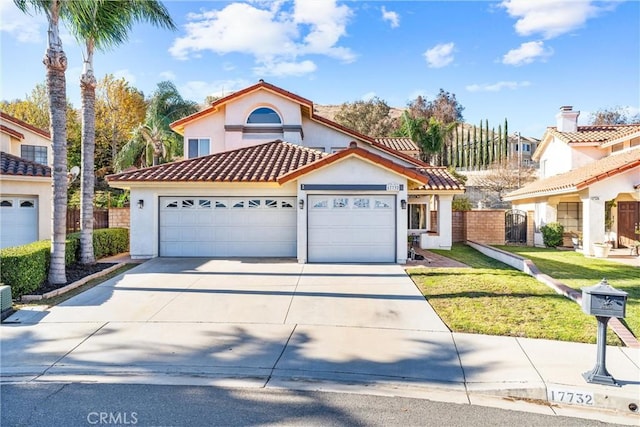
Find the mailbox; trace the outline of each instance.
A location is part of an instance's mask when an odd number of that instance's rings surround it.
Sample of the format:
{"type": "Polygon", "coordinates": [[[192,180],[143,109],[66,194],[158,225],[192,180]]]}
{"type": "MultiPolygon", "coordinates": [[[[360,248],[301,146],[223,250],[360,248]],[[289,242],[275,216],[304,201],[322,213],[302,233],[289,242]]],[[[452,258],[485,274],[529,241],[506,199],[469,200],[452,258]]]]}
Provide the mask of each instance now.
{"type": "Polygon", "coordinates": [[[608,317],[625,318],[626,306],[627,293],[616,289],[610,286],[604,278],[601,282],[594,286],[582,288],[582,310],[587,314],[602,317],[608,317]]]}

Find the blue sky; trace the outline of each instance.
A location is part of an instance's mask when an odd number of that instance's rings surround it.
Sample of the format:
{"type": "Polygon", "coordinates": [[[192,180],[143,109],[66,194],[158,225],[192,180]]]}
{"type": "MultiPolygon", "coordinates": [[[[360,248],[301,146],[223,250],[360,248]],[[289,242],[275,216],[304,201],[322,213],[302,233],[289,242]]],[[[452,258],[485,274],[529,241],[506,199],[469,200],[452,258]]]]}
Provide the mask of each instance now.
{"type": "MultiPolygon", "coordinates": [[[[602,108],[625,107],[632,116],[640,111],[640,1],[535,0],[475,1],[348,1],[316,0],[235,2],[182,0],[164,2],[179,28],[175,33],[140,24],[135,27],[127,44],[95,56],[95,69],[98,79],[111,72],[149,95],[159,81],[172,79],[184,97],[201,103],[205,96],[227,94],[255,83],[261,78],[319,104],[337,104],[378,96],[392,106],[403,107],[419,94],[432,100],[441,88],[456,95],[466,122],[475,123],[488,118],[490,126],[498,126],[507,117],[510,131],[540,138],[547,126],[555,126],[555,115],[561,105],[572,105],[581,112],[580,123],[587,123],[590,113],[602,108]]],[[[9,0],[0,0],[1,100],[24,98],[36,84],[44,81],[45,71],[41,61],[46,45],[46,22],[42,17],[22,15],[9,0]]],[[[68,56],[67,93],[75,107],[80,107],[78,83],[82,65],[80,49],[68,32],[63,30],[64,48],[68,56]]]]}

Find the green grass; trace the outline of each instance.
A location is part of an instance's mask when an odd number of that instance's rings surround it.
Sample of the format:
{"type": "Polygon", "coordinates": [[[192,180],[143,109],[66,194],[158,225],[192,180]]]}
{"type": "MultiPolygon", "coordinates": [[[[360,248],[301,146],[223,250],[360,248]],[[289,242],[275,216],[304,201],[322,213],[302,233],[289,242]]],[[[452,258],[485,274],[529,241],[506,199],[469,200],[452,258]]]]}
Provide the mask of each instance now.
{"type": "Polygon", "coordinates": [[[626,265],[605,259],[589,258],[580,253],[572,251],[561,251],[550,248],[541,248],[510,246],[495,246],[501,249],[517,254],[534,262],[541,271],[575,289],[579,291],[582,287],[593,286],[605,278],[610,285],[617,289],[628,293],[625,322],[637,338],[640,333],[640,268],[626,265]]]}
{"type": "MultiPolygon", "coordinates": [[[[565,298],[533,278],[491,258],[485,256],[466,245],[456,244],[451,251],[433,251],[461,262],[474,268],[441,268],[413,269],[409,270],[411,277],[446,324],[455,332],[461,332],[559,340],[577,342],[596,343],[596,321],[594,317],[585,315],[576,303],[565,298]]],[[[614,345],[621,345],[620,340],[612,333],[608,333],[608,343],[614,345]]]]}

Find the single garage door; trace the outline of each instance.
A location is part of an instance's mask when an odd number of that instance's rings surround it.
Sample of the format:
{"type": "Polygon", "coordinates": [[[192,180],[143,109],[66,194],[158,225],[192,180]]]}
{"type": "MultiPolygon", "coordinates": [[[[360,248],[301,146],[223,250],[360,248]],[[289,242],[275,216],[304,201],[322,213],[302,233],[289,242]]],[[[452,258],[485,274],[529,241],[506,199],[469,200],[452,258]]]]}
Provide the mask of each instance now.
{"type": "Polygon", "coordinates": [[[308,262],[396,262],[396,225],[395,196],[391,195],[309,195],[308,200],[308,262]]]}
{"type": "Polygon", "coordinates": [[[193,257],[295,257],[297,252],[296,247],[297,234],[295,198],[269,197],[160,197],[160,256],[193,257]]]}
{"type": "Polygon", "coordinates": [[[0,248],[23,245],[38,240],[38,219],[37,198],[26,196],[5,196],[0,199],[0,248]]]}

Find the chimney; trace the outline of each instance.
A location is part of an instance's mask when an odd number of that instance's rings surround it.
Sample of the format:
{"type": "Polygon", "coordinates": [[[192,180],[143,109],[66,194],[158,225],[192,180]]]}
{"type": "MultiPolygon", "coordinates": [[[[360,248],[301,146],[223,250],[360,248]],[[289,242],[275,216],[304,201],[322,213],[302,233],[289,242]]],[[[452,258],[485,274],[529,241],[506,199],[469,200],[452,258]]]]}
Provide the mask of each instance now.
{"type": "Polygon", "coordinates": [[[556,116],[557,126],[557,130],[561,132],[576,132],[578,127],[577,123],[580,112],[578,111],[574,111],[572,106],[562,106],[559,113],[556,116]]]}

